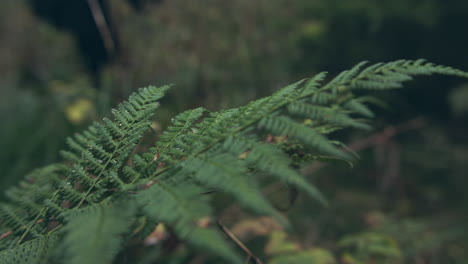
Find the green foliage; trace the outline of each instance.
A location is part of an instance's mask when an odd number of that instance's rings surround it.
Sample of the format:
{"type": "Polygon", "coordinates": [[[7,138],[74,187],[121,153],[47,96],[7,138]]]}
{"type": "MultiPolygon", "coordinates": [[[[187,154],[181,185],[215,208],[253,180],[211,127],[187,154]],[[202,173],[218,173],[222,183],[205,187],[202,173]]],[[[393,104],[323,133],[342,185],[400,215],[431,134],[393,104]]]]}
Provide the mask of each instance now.
{"type": "Polygon", "coordinates": [[[77,264],[82,263],[110,263],[122,246],[122,235],[128,232],[131,223],[133,219],[136,208],[130,203],[125,204],[126,201],[118,203],[118,208],[112,205],[105,204],[93,205],[76,211],[68,216],[69,219],[65,228],[64,232],[66,232],[63,242],[65,253],[62,259],[67,259],[67,263],[77,264]]]}
{"type": "Polygon", "coordinates": [[[50,252],[53,247],[57,246],[57,235],[47,235],[28,241],[10,250],[5,250],[0,253],[0,264],[7,264],[16,263],[20,264],[37,263],[48,263],[48,256],[50,252]]]}
{"type": "MultiPolygon", "coordinates": [[[[284,145],[301,144],[311,154],[319,157],[326,155],[343,159],[352,159],[350,154],[341,150],[342,143],[329,139],[330,133],[347,127],[370,128],[365,118],[372,114],[355,91],[364,89],[379,90],[399,88],[413,76],[437,73],[468,78],[468,73],[448,67],[434,65],[423,60],[400,61],[364,67],[364,62],[340,74],[325,85],[321,84],[325,74],[284,87],[271,95],[238,108],[213,112],[200,108],[184,112],[173,119],[174,125],[166,130],[154,146],[145,152],[134,155],[136,146],[150,125],[159,100],[169,87],[150,87],[141,89],[113,111],[113,120],[104,118],[102,124],[94,123],[87,130],[68,139],[69,150],[61,153],[67,161],[33,172],[24,183],[8,192],[8,201],[1,204],[0,227],[1,262],[17,258],[19,251],[22,258],[37,262],[50,253],[44,253],[44,240],[50,236],[58,235],[63,244],[65,254],[74,262],[101,263],[111,261],[123,246],[122,236],[129,240],[132,235],[130,228],[133,219],[146,218],[149,227],[161,222],[170,227],[177,236],[192,245],[206,250],[230,263],[241,263],[241,259],[217,230],[205,222],[215,217],[210,201],[203,193],[214,188],[219,189],[255,213],[274,217],[287,226],[287,222],[261,193],[260,186],[262,177],[272,177],[307,192],[313,199],[325,203],[325,199],[318,189],[303,178],[289,153],[284,151],[284,145]],[[271,136],[281,137],[283,143],[279,144],[269,140],[271,136]]],[[[310,258],[311,251],[297,254],[299,259],[310,258]]]]}

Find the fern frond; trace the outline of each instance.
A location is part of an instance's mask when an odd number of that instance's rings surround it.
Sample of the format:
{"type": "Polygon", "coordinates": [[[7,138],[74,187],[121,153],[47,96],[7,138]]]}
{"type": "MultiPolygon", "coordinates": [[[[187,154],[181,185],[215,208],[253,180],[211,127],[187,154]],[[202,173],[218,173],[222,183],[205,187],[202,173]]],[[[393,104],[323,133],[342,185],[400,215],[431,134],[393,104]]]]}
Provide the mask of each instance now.
{"type": "Polygon", "coordinates": [[[368,118],[372,118],[374,117],[374,113],[365,105],[362,103],[357,99],[352,99],[350,100],[344,104],[344,108],[361,115],[368,118]]]}
{"type": "Polygon", "coordinates": [[[154,224],[162,222],[172,227],[178,236],[192,245],[206,249],[232,263],[241,263],[240,259],[215,228],[199,225],[200,220],[215,217],[207,196],[200,195],[207,189],[215,187],[231,195],[244,206],[259,214],[273,216],[286,224],[261,193],[257,172],[285,182],[305,191],[316,200],[325,203],[324,196],[299,174],[297,165],[285,147],[293,143],[306,146],[311,160],[330,159],[351,159],[351,155],[340,150],[344,146],[330,138],[331,132],[346,128],[369,128],[365,119],[374,115],[361,98],[352,92],[358,89],[371,89],[378,90],[398,88],[415,76],[437,73],[468,78],[468,73],[448,67],[434,65],[423,60],[380,63],[366,67],[363,62],[343,72],[326,84],[322,84],[326,74],[322,73],[308,80],[303,80],[282,88],[270,96],[257,100],[238,108],[213,112],[200,108],[184,112],[173,119],[173,123],[147,153],[132,155],[134,148],[149,126],[151,117],[158,106],[156,101],[162,97],[167,87],[142,89],[113,111],[114,120],[104,119],[102,124],[95,123],[86,131],[68,140],[69,150],[61,153],[67,162],[34,172],[31,182],[22,183],[8,193],[9,201],[0,205],[0,255],[9,258],[25,248],[32,252],[38,252],[43,239],[65,229],[64,248],[73,263],[109,263],[121,246],[121,235],[126,233],[130,222],[136,215],[146,217],[154,224]],[[83,251],[90,255],[90,259],[83,259],[83,251]],[[281,138],[281,145],[271,138],[281,138]],[[135,208],[128,207],[135,201],[135,208]]]}
{"type": "MultiPolygon", "coordinates": [[[[185,161],[181,164],[182,170],[180,173],[184,175],[192,175],[192,177],[205,186],[213,186],[218,187],[224,191],[231,194],[241,203],[248,208],[261,214],[271,215],[275,215],[275,211],[271,205],[266,200],[260,192],[260,190],[255,181],[248,178],[245,174],[248,169],[244,163],[235,156],[223,153],[213,155],[202,155],[198,157],[189,159],[185,161]],[[236,188],[231,187],[236,186],[236,188]]],[[[280,219],[282,217],[276,216],[280,219]]]]}
{"type": "Polygon", "coordinates": [[[339,126],[348,127],[352,127],[362,129],[370,129],[371,127],[364,123],[359,122],[347,115],[343,110],[320,106],[312,105],[301,102],[296,102],[288,105],[287,109],[290,114],[307,118],[314,120],[321,121],[325,123],[334,124],[339,126]]]}
{"type": "Polygon", "coordinates": [[[350,158],[349,156],[342,152],[337,149],[329,140],[319,133],[318,133],[311,128],[299,123],[288,117],[284,116],[280,116],[278,117],[269,117],[262,119],[259,123],[259,127],[273,133],[274,134],[287,136],[297,140],[309,146],[325,153],[345,158],[350,158]]]}
{"type": "Polygon", "coordinates": [[[5,250],[0,252],[0,264],[48,264],[48,256],[53,250],[57,246],[58,238],[56,235],[46,235],[26,242],[21,245],[9,250],[5,250]]]}
{"type": "MultiPolygon", "coordinates": [[[[5,192],[5,196],[9,201],[9,203],[0,203],[0,234],[12,233],[6,237],[0,240],[0,249],[11,248],[19,239],[18,235],[27,230],[30,220],[31,215],[43,215],[43,207],[42,203],[50,197],[50,193],[56,190],[56,186],[60,184],[59,172],[63,167],[58,164],[54,164],[33,171],[25,177],[25,179],[18,186],[12,187],[5,192]]],[[[41,234],[46,227],[44,223],[40,222],[35,222],[31,233],[37,236],[41,234]]]]}
{"type": "Polygon", "coordinates": [[[355,77],[347,81],[350,89],[384,89],[399,88],[403,87],[403,82],[409,81],[413,79],[412,76],[438,74],[449,75],[467,78],[468,74],[467,73],[450,67],[437,65],[429,62],[423,59],[413,61],[409,60],[400,60],[384,64],[384,63],[375,64],[367,68],[361,72],[355,77]]]}
{"type": "Polygon", "coordinates": [[[69,208],[79,208],[84,205],[97,203],[103,199],[107,189],[123,189],[121,182],[115,180],[115,176],[122,167],[138,141],[149,126],[151,117],[158,106],[157,102],[169,87],[165,86],[160,88],[154,87],[143,88],[130,97],[129,101],[119,106],[117,110],[113,111],[115,120],[104,119],[104,124],[95,123],[84,132],[68,139],[69,151],[63,153],[69,164],[56,166],[33,172],[35,176],[30,179],[37,182],[13,188],[8,196],[10,203],[2,205],[0,217],[2,229],[11,230],[13,234],[0,240],[0,246],[5,245],[10,248],[19,244],[24,240],[31,239],[48,232],[48,222],[53,221],[61,221],[68,212],[69,208]],[[18,204],[28,204],[22,207],[18,204]]]}
{"type": "Polygon", "coordinates": [[[280,180],[298,187],[306,191],[312,197],[324,204],[326,204],[326,198],[314,187],[305,181],[301,175],[290,167],[290,161],[288,157],[277,148],[271,145],[238,137],[230,137],[223,143],[223,148],[227,151],[239,155],[247,150],[246,160],[250,166],[254,168],[272,175],[280,180]]]}
{"type": "Polygon", "coordinates": [[[191,143],[187,138],[188,134],[195,133],[193,126],[194,122],[198,120],[207,110],[203,108],[197,108],[182,113],[175,117],[172,121],[173,125],[166,130],[162,135],[156,144],[156,148],[159,153],[161,158],[167,162],[171,160],[177,160],[183,157],[184,153],[177,152],[177,150],[184,149],[188,147],[185,145],[191,143]]]}
{"type": "Polygon", "coordinates": [[[209,204],[206,196],[201,195],[203,189],[190,180],[180,181],[174,181],[172,178],[167,180],[155,183],[146,190],[141,191],[135,196],[135,200],[142,209],[145,215],[155,220],[171,224],[179,231],[179,235],[184,236],[190,233],[191,229],[196,223],[200,219],[211,216],[212,210],[209,204]]]}
{"type": "Polygon", "coordinates": [[[118,209],[115,204],[103,204],[90,206],[67,215],[69,220],[65,227],[65,234],[63,244],[65,254],[64,259],[67,259],[67,263],[74,264],[79,264],[86,263],[93,264],[110,263],[121,248],[122,240],[122,235],[127,232],[133,219],[135,211],[134,204],[127,201],[118,204],[118,209]]]}
{"type": "Polygon", "coordinates": [[[201,194],[203,189],[194,182],[189,179],[184,180],[179,178],[177,182],[172,178],[154,183],[149,189],[140,192],[136,195],[135,200],[142,209],[143,213],[155,222],[163,222],[168,224],[173,227],[178,236],[188,242],[192,245],[209,251],[223,258],[227,261],[233,263],[241,263],[239,256],[235,253],[217,231],[211,228],[198,226],[201,220],[210,218],[212,214],[212,210],[208,202],[207,197],[201,194]]]}

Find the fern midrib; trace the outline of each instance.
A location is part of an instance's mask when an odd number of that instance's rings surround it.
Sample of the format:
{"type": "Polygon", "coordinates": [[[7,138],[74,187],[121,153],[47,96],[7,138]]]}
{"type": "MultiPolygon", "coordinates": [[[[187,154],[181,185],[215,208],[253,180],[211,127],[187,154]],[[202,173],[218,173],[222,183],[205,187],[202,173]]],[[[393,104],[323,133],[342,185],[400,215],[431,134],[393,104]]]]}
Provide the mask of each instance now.
{"type": "MultiPolygon", "coordinates": [[[[303,95],[286,100],[283,104],[279,104],[276,108],[272,108],[272,109],[261,116],[257,117],[253,120],[238,128],[228,133],[214,141],[201,150],[189,156],[192,157],[197,156],[209,150],[217,144],[223,141],[230,136],[232,136],[252,126],[273,113],[285,107],[289,104],[295,101],[303,99],[313,95],[315,93],[323,92],[331,89],[327,86],[326,89],[317,90],[303,95]]],[[[157,170],[150,176],[148,178],[150,181],[161,175],[172,168],[178,164],[172,164],[158,171],[157,170]]],[[[300,89],[305,89],[304,85],[308,79],[302,81],[301,85],[296,92],[300,89]]],[[[266,103],[273,99],[271,95],[265,103],[266,103]]]]}
{"type": "MultiPolygon", "coordinates": [[[[56,232],[60,230],[64,225],[62,222],[55,227],[44,234],[43,235],[43,236],[47,236],[56,232]]],[[[101,205],[107,202],[109,202],[112,197],[110,197],[112,196],[108,197],[99,202],[95,203],[95,205],[101,205]]],[[[45,207],[44,207],[45,210],[49,208],[45,207]]],[[[16,246],[20,245],[19,244],[19,242],[18,242],[16,246]]],[[[36,221],[32,222],[35,223],[36,221]]]]}
{"type": "MultiPolygon", "coordinates": [[[[106,164],[100,172],[89,189],[88,190],[85,195],[75,207],[75,208],[79,208],[84,201],[89,196],[90,192],[102,175],[104,173],[105,169],[110,163],[120,146],[118,145],[113,153],[106,163],[106,164]]],[[[39,212],[31,223],[22,235],[16,244],[17,245],[21,244],[21,243],[39,219],[42,214],[50,208],[46,207],[43,207],[41,211],[39,212]]],[[[58,188],[51,197],[51,200],[54,200],[60,192],[60,188],[58,188]]],[[[64,180],[67,181],[69,177],[69,176],[64,180]]],[[[122,140],[118,143],[121,144],[122,140]]],[[[51,231],[47,233],[51,233],[53,231],[51,231]]]]}
{"type": "MultiPolygon", "coordinates": [[[[294,91],[300,95],[284,101],[266,112],[241,126],[234,130],[225,134],[206,146],[206,147],[195,153],[190,155],[190,157],[198,156],[209,150],[217,144],[223,141],[230,136],[235,135],[252,126],[273,113],[285,107],[292,102],[300,100],[325,91],[329,90],[334,86],[322,86],[322,88],[302,95],[302,90],[306,87],[304,86],[309,79],[304,79],[294,91]]],[[[123,141],[119,141],[119,145],[114,150],[112,154],[108,159],[92,184],[88,189],[83,197],[75,207],[75,208],[79,208],[90,194],[92,190],[100,179],[116,153],[122,149],[124,145],[123,141]]],[[[45,211],[49,209],[45,206],[37,215],[23,234],[16,244],[19,245],[24,239],[30,231],[36,222],[45,211]]],[[[177,163],[171,165],[158,171],[156,170],[152,175],[148,177],[148,180],[153,180],[164,173],[177,165],[177,163]]],[[[274,96],[269,96],[262,104],[266,104],[272,100],[274,96]]],[[[53,194],[51,199],[55,199],[60,191],[60,188],[53,194]]],[[[46,233],[51,233],[56,230],[58,230],[61,224],[54,229],[46,233]]],[[[108,199],[104,199],[96,204],[99,204],[108,199]]],[[[135,123],[134,120],[131,124],[135,123]]]]}
{"type": "Polygon", "coordinates": [[[118,145],[115,148],[115,149],[103,167],[98,175],[97,175],[92,184],[88,189],[84,196],[83,197],[80,201],[75,207],[75,208],[79,208],[84,201],[85,200],[87,199],[90,194],[91,190],[95,187],[96,183],[100,180],[102,175],[106,170],[107,166],[110,164],[111,160],[115,158],[114,156],[117,152],[121,150],[125,144],[122,144],[123,140],[120,140],[118,145]]]}
{"type": "MultiPolygon", "coordinates": [[[[85,200],[86,200],[97,183],[101,178],[102,174],[105,172],[107,167],[114,158],[115,158],[114,155],[122,150],[126,145],[122,143],[125,143],[124,140],[120,140],[115,148],[114,152],[110,156],[98,175],[97,176],[90,187],[88,189],[86,193],[75,208],[79,208],[84,201],[85,200]]],[[[133,120],[130,124],[134,124],[137,123],[137,120],[133,120]]],[[[124,138],[129,135],[128,134],[128,130],[126,134],[121,137],[124,138]]],[[[158,105],[156,102],[156,106],[158,105]]],[[[141,108],[144,109],[144,108],[145,107],[141,108]]]]}
{"type": "MultiPolygon", "coordinates": [[[[78,204],[74,208],[79,208],[82,204],[88,197],[98,181],[99,181],[101,177],[106,170],[107,167],[114,158],[115,154],[117,153],[125,147],[123,140],[120,140],[115,148],[113,152],[106,162],[94,181],[78,204]]],[[[41,209],[41,210],[31,222],[28,227],[23,233],[20,238],[16,243],[16,246],[20,245],[21,243],[29,233],[33,227],[39,219],[49,208],[46,206],[41,209]]],[[[61,192],[59,187],[50,198],[52,200],[56,199],[58,194],[61,192]]],[[[58,229],[63,225],[61,224],[45,234],[49,234],[58,229]]],[[[104,199],[96,204],[99,204],[108,199],[104,199]]],[[[68,181],[69,177],[69,174],[64,181],[68,181]]],[[[136,120],[129,123],[132,124],[136,123],[136,120]]],[[[125,137],[126,135],[121,136],[125,137]]]]}
{"type": "Polygon", "coordinates": [[[185,199],[180,198],[180,196],[170,188],[168,188],[165,184],[161,184],[155,183],[161,188],[172,195],[174,199],[176,199],[178,202],[179,206],[183,207],[184,211],[185,212],[192,217],[189,218],[194,218],[195,216],[191,210],[189,210],[190,208],[187,203],[185,199]]]}
{"type": "MultiPolygon", "coordinates": [[[[42,214],[49,208],[45,207],[36,215],[36,217],[34,219],[25,231],[17,242],[16,245],[17,246],[23,241],[27,234],[28,234],[39,219],[42,214]]],[[[55,197],[55,192],[54,195],[55,197]]]]}
{"type": "MultiPolygon", "coordinates": [[[[192,122],[186,122],[178,132],[174,134],[171,138],[166,144],[160,151],[161,155],[165,154],[165,152],[168,148],[172,146],[172,144],[177,137],[185,132],[192,124],[192,122]]],[[[190,120],[189,116],[187,119],[190,120]]],[[[193,113],[192,111],[191,115],[193,113]]]]}
{"type": "MultiPolygon", "coordinates": [[[[36,224],[40,217],[42,215],[50,208],[46,206],[44,206],[34,219],[22,235],[18,241],[17,240],[16,246],[20,245],[20,244],[29,233],[35,224],[36,224]]],[[[60,188],[58,188],[53,194],[50,199],[53,201],[55,199],[56,199],[60,191],[60,188]]],[[[66,176],[68,177],[64,180],[67,181],[69,177],[70,176],[66,176]]],[[[45,234],[49,233],[51,232],[48,232],[45,234]]]]}

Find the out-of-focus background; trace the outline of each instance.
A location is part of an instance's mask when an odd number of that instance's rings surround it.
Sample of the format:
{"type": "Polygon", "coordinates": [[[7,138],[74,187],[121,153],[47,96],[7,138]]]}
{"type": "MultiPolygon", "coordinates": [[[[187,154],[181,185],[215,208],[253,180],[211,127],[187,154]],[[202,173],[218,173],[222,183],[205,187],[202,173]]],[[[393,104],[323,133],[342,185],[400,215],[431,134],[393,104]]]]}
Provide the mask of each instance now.
{"type": "MultiPolygon", "coordinates": [[[[68,136],[108,113],[110,109],[138,88],[147,85],[175,84],[157,117],[160,127],[166,127],[172,115],[189,108],[203,106],[211,110],[237,106],[269,93],[289,83],[325,70],[332,76],[366,59],[373,62],[422,58],[468,71],[468,0],[230,0],[183,1],[172,0],[1,0],[0,8],[0,191],[5,190],[34,168],[60,160],[58,153],[68,136]]],[[[468,81],[435,76],[418,79],[403,90],[375,94],[387,103],[377,108],[375,131],[340,134],[362,157],[352,170],[347,164],[316,165],[305,172],[330,199],[330,208],[322,208],[301,196],[292,209],[287,212],[295,227],[288,235],[263,219],[235,216],[231,222],[234,231],[254,250],[267,258],[287,250],[313,255],[325,263],[392,263],[465,263],[468,258],[468,229],[466,223],[468,194],[468,81]]],[[[272,196],[281,203],[286,192],[272,196]]]]}

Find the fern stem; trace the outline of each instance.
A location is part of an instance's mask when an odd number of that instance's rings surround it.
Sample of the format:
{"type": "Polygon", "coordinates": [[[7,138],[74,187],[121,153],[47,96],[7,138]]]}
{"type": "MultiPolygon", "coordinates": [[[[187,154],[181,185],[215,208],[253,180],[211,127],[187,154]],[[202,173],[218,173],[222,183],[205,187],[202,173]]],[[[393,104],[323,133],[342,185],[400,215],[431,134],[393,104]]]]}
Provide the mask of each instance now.
{"type": "MultiPolygon", "coordinates": [[[[41,215],[45,213],[47,211],[48,207],[43,207],[41,210],[31,222],[31,223],[23,233],[19,239],[16,243],[16,245],[19,245],[29,233],[32,229],[33,227],[39,219],[41,215]]],[[[59,192],[59,190],[56,190],[52,196],[51,200],[52,199],[55,199],[57,196],[59,192]]]]}
{"type": "MultiPolygon", "coordinates": [[[[197,156],[207,151],[217,144],[225,140],[230,136],[232,136],[246,129],[251,127],[255,124],[259,122],[264,118],[281,109],[285,107],[289,104],[294,101],[300,100],[310,96],[318,92],[322,92],[329,89],[327,87],[326,89],[318,90],[314,92],[308,93],[288,100],[267,112],[263,115],[251,121],[229,133],[222,136],[213,142],[208,145],[204,148],[196,153],[190,156],[197,156]]],[[[149,180],[154,180],[154,179],[173,167],[175,165],[169,165],[169,166],[160,170],[156,170],[153,174],[148,177],[149,180]]],[[[305,83],[310,79],[304,79],[300,85],[297,89],[303,89],[305,83]]],[[[266,102],[264,103],[268,103],[271,98],[270,96],[266,102]]]]}
{"type": "Polygon", "coordinates": [[[119,145],[116,146],[114,151],[112,154],[108,159],[98,175],[96,177],[91,185],[88,189],[85,194],[81,199],[79,203],[75,206],[75,208],[79,208],[82,204],[88,197],[90,194],[92,190],[100,179],[102,175],[106,170],[107,166],[110,164],[111,160],[115,158],[114,155],[120,151],[121,149],[122,143],[121,145],[122,140],[121,142],[120,140],[119,145]]]}
{"type": "Polygon", "coordinates": [[[23,241],[26,236],[31,230],[36,222],[38,221],[40,216],[44,213],[47,208],[45,206],[36,216],[29,226],[27,228],[20,238],[19,239],[16,244],[17,245],[18,245],[23,241]]]}

